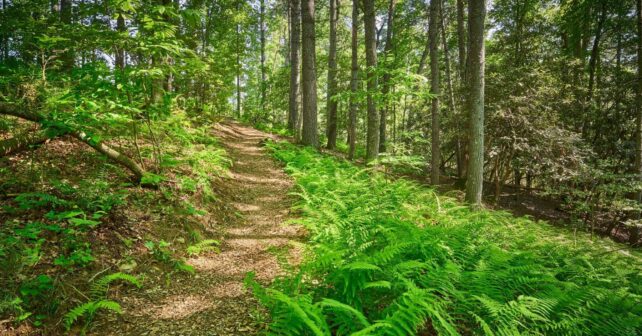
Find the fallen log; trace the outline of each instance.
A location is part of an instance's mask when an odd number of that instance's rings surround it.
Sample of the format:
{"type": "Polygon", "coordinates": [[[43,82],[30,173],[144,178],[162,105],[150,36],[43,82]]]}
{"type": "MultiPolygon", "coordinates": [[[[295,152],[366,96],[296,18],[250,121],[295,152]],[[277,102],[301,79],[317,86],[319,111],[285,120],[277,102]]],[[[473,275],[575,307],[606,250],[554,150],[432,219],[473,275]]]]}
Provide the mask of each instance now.
{"type": "MultiPolygon", "coordinates": [[[[107,145],[103,141],[97,140],[81,130],[70,128],[70,132],[48,132],[44,130],[37,131],[32,134],[21,135],[4,141],[0,143],[0,157],[14,153],[20,150],[24,150],[34,144],[44,142],[48,139],[54,138],[68,133],[78,140],[86,144],[115,162],[128,169],[135,175],[136,181],[140,182],[146,172],[142,167],[130,158],[107,145]]],[[[7,115],[42,124],[43,124],[49,119],[44,115],[37,112],[24,110],[12,104],[0,103],[0,115],[7,115]]]]}
{"type": "Polygon", "coordinates": [[[52,138],[46,131],[42,130],[36,130],[38,131],[28,132],[12,137],[14,138],[7,139],[0,141],[0,157],[11,155],[33,147],[33,146],[41,144],[52,138]]]}

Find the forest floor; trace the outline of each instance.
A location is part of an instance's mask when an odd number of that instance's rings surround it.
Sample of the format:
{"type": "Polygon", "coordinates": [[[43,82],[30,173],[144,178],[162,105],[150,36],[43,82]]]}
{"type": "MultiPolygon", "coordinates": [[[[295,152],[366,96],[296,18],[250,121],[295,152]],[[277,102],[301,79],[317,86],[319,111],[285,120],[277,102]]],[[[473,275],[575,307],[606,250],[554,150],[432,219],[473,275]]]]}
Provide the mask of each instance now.
{"type": "Polygon", "coordinates": [[[258,332],[263,326],[261,321],[264,314],[258,303],[244,287],[243,282],[247,272],[254,272],[258,281],[268,284],[288,266],[300,260],[300,242],[305,236],[304,230],[295,225],[282,225],[291,218],[290,211],[292,200],[288,194],[292,186],[292,181],[261,146],[262,141],[273,136],[233,122],[222,122],[215,127],[214,133],[232,161],[229,177],[224,179],[218,187],[222,201],[229,203],[228,214],[218,214],[218,218],[226,218],[226,223],[219,223],[212,230],[221,231],[220,253],[213,252],[186,259],[187,263],[196,269],[196,275],[184,278],[176,278],[166,281],[162,276],[148,277],[142,290],[129,292],[115,298],[123,307],[123,315],[110,314],[100,319],[92,329],[92,335],[249,335],[258,332]]]}

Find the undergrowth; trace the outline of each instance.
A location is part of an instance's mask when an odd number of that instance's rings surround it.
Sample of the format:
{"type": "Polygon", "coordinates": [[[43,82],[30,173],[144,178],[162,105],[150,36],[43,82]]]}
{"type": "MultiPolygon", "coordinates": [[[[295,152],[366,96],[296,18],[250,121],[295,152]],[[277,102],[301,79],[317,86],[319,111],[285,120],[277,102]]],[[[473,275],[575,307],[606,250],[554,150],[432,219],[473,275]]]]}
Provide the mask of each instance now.
{"type": "Polygon", "coordinates": [[[152,172],[143,178],[157,187],[144,189],[127,182],[127,173],[90,150],[61,140],[55,140],[34,151],[10,158],[0,158],[0,322],[0,334],[4,325],[14,327],[25,324],[40,328],[38,334],[60,334],[64,326],[70,327],[81,316],[85,322],[82,329],[86,331],[98,310],[120,310],[116,300],[93,296],[95,282],[87,281],[107,269],[119,270],[123,280],[131,275],[122,273],[144,274],[147,282],[155,276],[168,283],[171,275],[191,276],[195,270],[184,262],[185,256],[218,251],[204,224],[213,212],[218,211],[214,182],[226,173],[230,162],[225,153],[211,133],[211,125],[177,112],[169,118],[157,123],[156,141],[163,145],[161,154],[152,150],[151,141],[145,134],[139,134],[140,158],[152,172]],[[148,260],[157,265],[159,275],[142,268],[148,260]]]}
{"type": "Polygon", "coordinates": [[[383,174],[285,143],[269,143],[273,155],[286,164],[286,171],[296,179],[300,223],[310,231],[310,242],[306,259],[297,270],[265,289],[248,277],[248,284],[271,313],[270,335],[401,335],[424,334],[456,335],[639,335],[642,331],[642,264],[640,254],[609,242],[571,233],[544,223],[498,211],[473,211],[454,199],[437,195],[434,191],[403,179],[390,180],[383,174]]]}

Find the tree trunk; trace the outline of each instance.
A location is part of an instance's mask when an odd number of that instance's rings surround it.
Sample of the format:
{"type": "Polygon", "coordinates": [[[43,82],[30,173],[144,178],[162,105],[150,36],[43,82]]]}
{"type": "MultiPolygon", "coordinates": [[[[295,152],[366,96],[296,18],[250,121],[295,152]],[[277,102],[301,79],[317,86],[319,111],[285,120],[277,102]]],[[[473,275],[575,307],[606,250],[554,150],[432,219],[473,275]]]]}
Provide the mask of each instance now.
{"type": "Polygon", "coordinates": [[[388,10],[387,25],[386,38],[384,50],[384,63],[386,70],[382,79],[382,94],[385,101],[384,106],[381,110],[380,120],[379,143],[379,152],[386,152],[387,130],[387,116],[389,107],[388,98],[387,96],[390,90],[390,83],[391,77],[390,73],[391,69],[390,60],[394,45],[393,32],[394,34],[394,21],[396,0],[390,0],[388,10]]]}
{"type": "MultiPolygon", "coordinates": [[[[599,49],[604,25],[607,15],[607,5],[603,2],[601,6],[600,15],[598,19],[597,25],[589,62],[589,80],[586,100],[585,104],[592,110],[591,106],[593,99],[593,95],[595,83],[595,74],[600,52],[599,49]]],[[[582,134],[586,136],[588,131],[589,119],[584,112],[584,119],[582,129],[582,134]]]]}
{"type": "Polygon", "coordinates": [[[358,89],[359,72],[358,57],[358,36],[359,14],[359,0],[352,0],[352,16],[351,39],[351,76],[350,87],[351,91],[350,102],[350,107],[348,123],[348,145],[349,143],[348,159],[353,160],[356,147],[356,128],[358,109],[358,105],[356,101],[356,97],[358,89]]]}
{"type": "Polygon", "coordinates": [[[265,53],[265,0],[260,0],[259,26],[260,34],[260,70],[261,74],[260,93],[260,102],[261,114],[264,115],[265,113],[266,89],[266,77],[265,60],[266,62],[265,53]]]}
{"type": "Polygon", "coordinates": [[[466,30],[464,16],[464,0],[457,0],[457,24],[458,44],[458,48],[459,56],[458,54],[459,68],[459,75],[461,83],[465,83],[466,54],[466,30]]]}
{"type": "MultiPolygon", "coordinates": [[[[140,181],[145,172],[140,165],[128,157],[113,149],[99,140],[94,139],[81,130],[70,130],[69,134],[93,148],[106,156],[110,159],[131,171],[135,176],[136,180],[140,181]]],[[[47,117],[35,112],[22,110],[15,106],[1,103],[0,104],[0,115],[8,115],[31,121],[42,124],[47,121],[47,117]]],[[[41,133],[47,131],[45,130],[33,133],[32,141],[41,142],[47,141],[42,139],[45,134],[41,133]]],[[[65,134],[63,131],[56,133],[50,133],[50,138],[65,134]]],[[[9,151],[10,147],[6,147],[8,153],[12,153],[16,151],[16,146],[14,146],[14,150],[9,151]]],[[[13,142],[20,142],[20,138],[14,138],[13,142]]],[[[26,148],[25,144],[17,145],[17,147],[26,148]]],[[[10,144],[5,142],[4,145],[10,144]]]]}
{"type": "Polygon", "coordinates": [[[30,148],[31,147],[43,143],[48,140],[52,138],[45,130],[36,130],[38,131],[27,132],[23,134],[18,135],[12,138],[7,139],[0,141],[0,157],[2,157],[17,153],[30,148]]]}
{"type": "Polygon", "coordinates": [[[374,95],[375,95],[378,88],[376,72],[377,63],[376,44],[375,5],[374,0],[363,0],[364,16],[365,42],[367,70],[367,103],[368,107],[367,120],[367,133],[366,156],[366,162],[370,162],[377,159],[379,146],[379,116],[374,95]]]}
{"type": "MultiPolygon", "coordinates": [[[[8,60],[9,56],[9,36],[7,31],[3,31],[3,58],[5,61],[8,60]]],[[[2,7],[3,11],[2,16],[4,21],[6,22],[7,18],[7,2],[6,0],[2,0],[2,7]]]]}
{"type": "Polygon", "coordinates": [[[317,119],[317,91],[315,57],[316,59],[315,49],[315,0],[301,0],[302,22],[302,96],[303,124],[302,137],[301,142],[305,145],[312,146],[318,148],[317,119]]]}
{"type": "MultiPolygon", "coordinates": [[[[66,32],[71,30],[72,16],[72,0],[60,0],[60,22],[68,27],[65,28],[66,32]]],[[[74,66],[74,61],[75,57],[74,53],[73,48],[68,49],[70,50],[65,50],[61,57],[62,63],[62,67],[64,71],[70,71],[74,66]]]]}
{"type": "Polygon", "coordinates": [[[291,0],[290,11],[291,20],[290,43],[290,84],[289,99],[288,122],[288,129],[293,133],[297,132],[296,125],[297,127],[298,108],[299,78],[300,62],[299,51],[300,53],[301,31],[301,11],[300,0],[291,0]]]}
{"type": "MultiPolygon", "coordinates": [[[[123,71],[125,67],[125,52],[122,46],[118,45],[116,50],[115,61],[115,65],[118,70],[123,71]]],[[[124,16],[119,12],[117,20],[116,30],[121,34],[125,32],[126,28],[124,16]]]]}
{"type": "Polygon", "coordinates": [[[441,152],[440,151],[440,124],[439,105],[440,85],[439,60],[439,23],[441,0],[431,0],[430,7],[429,39],[430,47],[431,87],[431,93],[435,95],[431,100],[431,114],[432,118],[431,129],[431,184],[439,184],[441,152]]]}
{"type": "Polygon", "coordinates": [[[327,140],[327,149],[333,149],[336,147],[337,131],[337,116],[338,102],[334,98],[337,92],[337,82],[336,78],[337,72],[337,22],[339,14],[339,9],[340,5],[338,0],[330,0],[330,30],[329,43],[328,66],[327,100],[327,128],[326,132],[327,140]]]}
{"type": "MultiPolygon", "coordinates": [[[[635,135],[635,173],[638,174],[640,179],[642,179],[642,0],[636,0],[637,7],[638,41],[638,85],[636,94],[637,102],[636,106],[637,110],[635,124],[636,128],[635,135]]],[[[638,194],[638,201],[642,203],[642,190],[638,194]]]]}
{"type": "Polygon", "coordinates": [[[469,16],[468,21],[469,38],[468,49],[469,54],[468,61],[468,68],[469,87],[467,101],[469,116],[470,127],[469,131],[470,137],[469,145],[470,157],[469,165],[467,173],[466,190],[465,200],[476,208],[481,207],[482,199],[483,179],[484,157],[484,73],[485,59],[484,36],[484,27],[486,11],[486,5],[485,0],[470,0],[468,11],[469,16]]]}
{"type": "MultiPolygon", "coordinates": [[[[465,0],[457,0],[457,23],[458,45],[458,61],[459,83],[458,87],[462,97],[463,98],[466,85],[466,66],[467,62],[466,47],[465,5],[465,0]]],[[[468,161],[467,158],[467,137],[461,130],[457,130],[459,135],[457,139],[458,156],[457,159],[458,164],[457,169],[459,178],[464,178],[466,174],[468,161]]],[[[465,103],[463,99],[459,100],[462,110],[465,103]]],[[[465,124],[464,120],[462,120],[457,124],[465,124]]],[[[465,120],[466,116],[461,115],[465,120]]]]}
{"type": "MultiPolygon", "coordinates": [[[[448,45],[447,40],[445,25],[444,13],[445,9],[444,9],[443,2],[440,13],[440,25],[442,41],[442,44],[444,52],[444,59],[446,80],[448,95],[448,108],[452,117],[456,117],[457,113],[452,82],[451,66],[450,61],[450,50],[448,45]]],[[[460,149],[459,126],[456,126],[457,130],[455,142],[455,154],[458,173],[461,165],[460,158],[460,149]]]]}

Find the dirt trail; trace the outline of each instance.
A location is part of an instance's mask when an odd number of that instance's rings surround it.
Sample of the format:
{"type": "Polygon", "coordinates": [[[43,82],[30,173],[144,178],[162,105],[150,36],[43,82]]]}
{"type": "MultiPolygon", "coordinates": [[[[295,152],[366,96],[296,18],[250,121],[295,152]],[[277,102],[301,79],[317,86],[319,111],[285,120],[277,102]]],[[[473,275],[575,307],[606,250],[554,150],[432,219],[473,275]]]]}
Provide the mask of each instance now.
{"type": "Polygon", "coordinates": [[[223,199],[230,203],[227,208],[230,213],[220,217],[230,219],[225,223],[212,224],[211,230],[221,232],[222,238],[221,253],[204,254],[186,261],[197,269],[196,275],[184,278],[172,278],[170,284],[156,283],[118,299],[123,305],[123,315],[110,317],[111,321],[102,321],[93,330],[93,334],[102,335],[249,335],[256,333],[257,326],[254,318],[259,308],[258,302],[242,287],[246,272],[255,271],[257,280],[266,283],[283,271],[276,257],[281,255],[296,263],[299,254],[296,241],[301,241],[303,233],[299,227],[281,225],[288,219],[291,202],[287,194],[293,183],[259,143],[271,135],[231,122],[217,124],[213,134],[220,139],[233,162],[230,177],[222,181],[223,199]]]}

